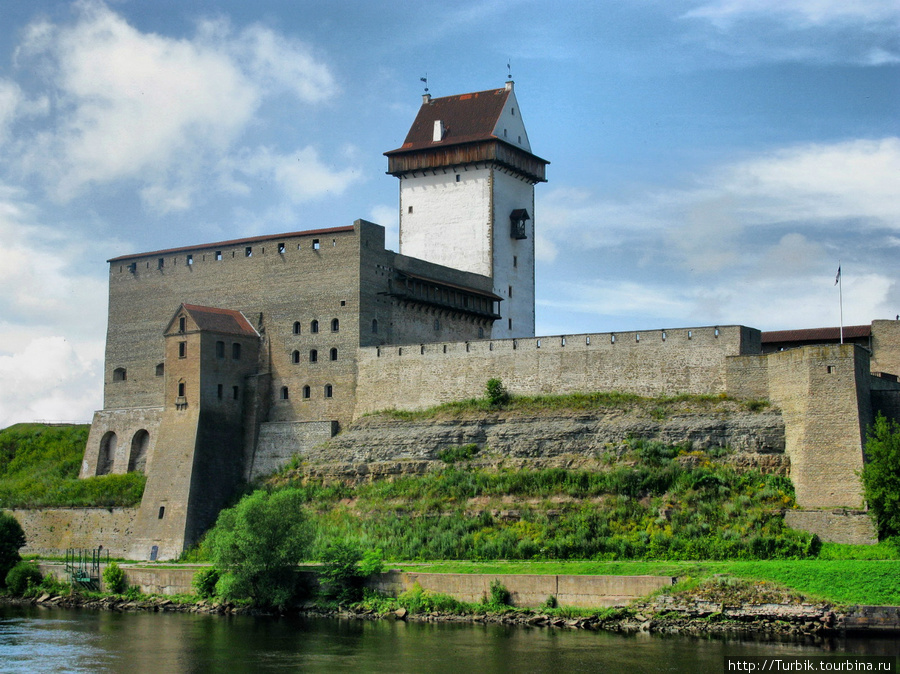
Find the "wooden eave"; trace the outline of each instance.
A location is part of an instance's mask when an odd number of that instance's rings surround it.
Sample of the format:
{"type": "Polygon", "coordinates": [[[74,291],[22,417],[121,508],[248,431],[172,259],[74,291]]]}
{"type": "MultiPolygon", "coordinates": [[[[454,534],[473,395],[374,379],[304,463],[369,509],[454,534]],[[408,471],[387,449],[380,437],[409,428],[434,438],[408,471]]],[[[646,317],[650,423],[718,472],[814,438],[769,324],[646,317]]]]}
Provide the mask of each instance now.
{"type": "Polygon", "coordinates": [[[497,138],[487,140],[437,145],[431,148],[404,150],[403,148],[385,153],[388,158],[388,173],[397,177],[418,171],[425,171],[442,169],[486,162],[498,164],[515,172],[535,183],[546,182],[546,166],[550,162],[497,138]]]}

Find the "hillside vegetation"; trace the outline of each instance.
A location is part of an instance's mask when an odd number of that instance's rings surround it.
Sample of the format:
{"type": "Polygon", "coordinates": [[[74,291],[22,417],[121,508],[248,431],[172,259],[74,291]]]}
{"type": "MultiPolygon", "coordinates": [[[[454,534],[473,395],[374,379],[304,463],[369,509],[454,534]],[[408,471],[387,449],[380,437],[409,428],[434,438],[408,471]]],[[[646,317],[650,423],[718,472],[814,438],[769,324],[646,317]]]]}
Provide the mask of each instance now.
{"type": "Polygon", "coordinates": [[[416,421],[428,419],[461,419],[482,416],[487,413],[503,416],[539,416],[547,414],[571,413],[575,414],[600,409],[612,409],[630,413],[643,414],[659,419],[663,419],[674,413],[683,413],[717,411],[724,412],[740,410],[756,412],[769,408],[770,402],[763,400],[737,401],[725,395],[702,395],[686,394],[674,396],[646,397],[635,394],[611,391],[546,395],[511,395],[504,390],[502,394],[445,403],[420,410],[408,410],[386,409],[365,416],[379,416],[400,421],[416,421]]]}
{"type": "Polygon", "coordinates": [[[421,476],[371,482],[353,486],[306,481],[300,471],[288,471],[270,481],[269,488],[299,491],[320,541],[350,540],[365,548],[381,548],[388,560],[440,559],[483,560],[508,559],[746,559],[801,558],[816,555],[819,539],[806,532],[794,531],[784,526],[782,510],[794,506],[793,488],[788,478],[756,471],[738,471],[716,455],[649,441],[629,440],[627,451],[601,471],[558,469],[494,470],[468,465],[478,448],[464,447],[444,453],[446,467],[421,476]]]}
{"type": "Polygon", "coordinates": [[[78,475],[83,456],[89,429],[89,425],[69,425],[17,424],[0,431],[0,508],[132,506],[140,503],[146,476],[136,473],[102,476],[79,480],[78,475]]]}

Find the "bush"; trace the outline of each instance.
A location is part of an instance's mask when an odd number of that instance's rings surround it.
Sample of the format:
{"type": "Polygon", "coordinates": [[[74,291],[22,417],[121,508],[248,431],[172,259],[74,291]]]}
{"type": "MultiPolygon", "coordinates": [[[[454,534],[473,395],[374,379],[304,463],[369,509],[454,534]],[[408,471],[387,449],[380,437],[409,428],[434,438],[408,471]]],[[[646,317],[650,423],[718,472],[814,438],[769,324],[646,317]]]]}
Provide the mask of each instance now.
{"type": "Polygon", "coordinates": [[[21,559],[19,551],[26,543],[25,535],[19,522],[12,515],[0,511],[0,583],[5,583],[6,576],[10,571],[21,559]]]}
{"type": "Polygon", "coordinates": [[[215,596],[216,592],[216,586],[220,578],[219,572],[213,567],[209,567],[201,570],[196,573],[192,581],[192,585],[198,596],[204,599],[215,596]]]}
{"type": "Polygon", "coordinates": [[[493,607],[505,607],[510,605],[510,601],[511,595],[508,589],[498,580],[495,579],[490,582],[489,590],[490,594],[485,603],[493,607]]]}
{"type": "Polygon", "coordinates": [[[448,464],[453,464],[459,461],[467,461],[473,458],[479,452],[479,448],[477,444],[471,443],[466,445],[449,447],[438,452],[438,459],[448,464]]]}
{"type": "Polygon", "coordinates": [[[29,588],[37,586],[42,582],[42,575],[37,565],[32,563],[21,561],[14,566],[7,574],[5,578],[6,586],[11,593],[17,595],[24,595],[29,588]]]}
{"type": "Polygon", "coordinates": [[[116,562],[110,562],[103,571],[102,576],[105,587],[108,592],[115,594],[122,594],[126,592],[128,588],[125,573],[116,562]]]}
{"type": "Polygon", "coordinates": [[[492,378],[487,381],[485,390],[488,401],[493,406],[500,406],[509,402],[510,397],[508,392],[499,378],[492,378]]]}
{"type": "Polygon", "coordinates": [[[205,543],[215,567],[224,574],[217,586],[219,593],[231,598],[249,598],[255,605],[283,608],[294,599],[297,592],[297,563],[307,555],[312,536],[310,528],[302,511],[306,496],[301,489],[285,489],[273,492],[258,491],[246,496],[234,507],[221,512],[214,527],[207,535],[205,543]]]}
{"type": "Polygon", "coordinates": [[[889,421],[880,413],[876,419],[874,426],[869,429],[865,449],[866,463],[861,473],[865,497],[880,540],[900,535],[900,425],[895,421],[889,421]]]}

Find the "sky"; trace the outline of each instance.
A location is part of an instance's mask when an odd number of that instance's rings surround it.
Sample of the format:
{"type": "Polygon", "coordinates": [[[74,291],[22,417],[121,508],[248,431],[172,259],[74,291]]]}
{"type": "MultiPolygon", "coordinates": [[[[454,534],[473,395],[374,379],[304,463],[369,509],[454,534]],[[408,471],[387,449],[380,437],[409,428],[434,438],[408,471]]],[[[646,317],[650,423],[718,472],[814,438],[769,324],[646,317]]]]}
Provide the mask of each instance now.
{"type": "Polygon", "coordinates": [[[900,315],[900,0],[557,0],[458,0],[452,3],[321,0],[152,0],[11,0],[0,4],[0,428],[24,420],[88,420],[101,405],[109,257],[250,236],[347,225],[360,217],[386,226],[389,247],[397,250],[398,188],[382,153],[400,146],[421,103],[424,76],[434,97],[502,87],[510,70],[533,152],[549,161],[548,182],[535,187],[537,335],[740,324],[768,330],[839,325],[842,293],[845,326],[900,315]]]}

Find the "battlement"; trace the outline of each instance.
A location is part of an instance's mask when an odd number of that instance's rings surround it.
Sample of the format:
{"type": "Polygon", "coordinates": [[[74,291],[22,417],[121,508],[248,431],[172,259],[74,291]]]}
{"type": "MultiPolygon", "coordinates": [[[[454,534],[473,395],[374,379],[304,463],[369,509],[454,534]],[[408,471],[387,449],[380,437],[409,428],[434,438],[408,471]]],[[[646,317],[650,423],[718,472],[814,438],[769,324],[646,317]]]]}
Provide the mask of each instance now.
{"type": "Polygon", "coordinates": [[[499,377],[511,392],[520,394],[561,393],[613,390],[650,396],[684,394],[720,394],[726,391],[726,358],[760,352],[760,331],[743,326],[711,326],[707,327],[554,336],[546,337],[411,344],[363,348],[359,350],[356,416],[386,408],[417,409],[464,398],[481,396],[487,378],[499,377]]]}

